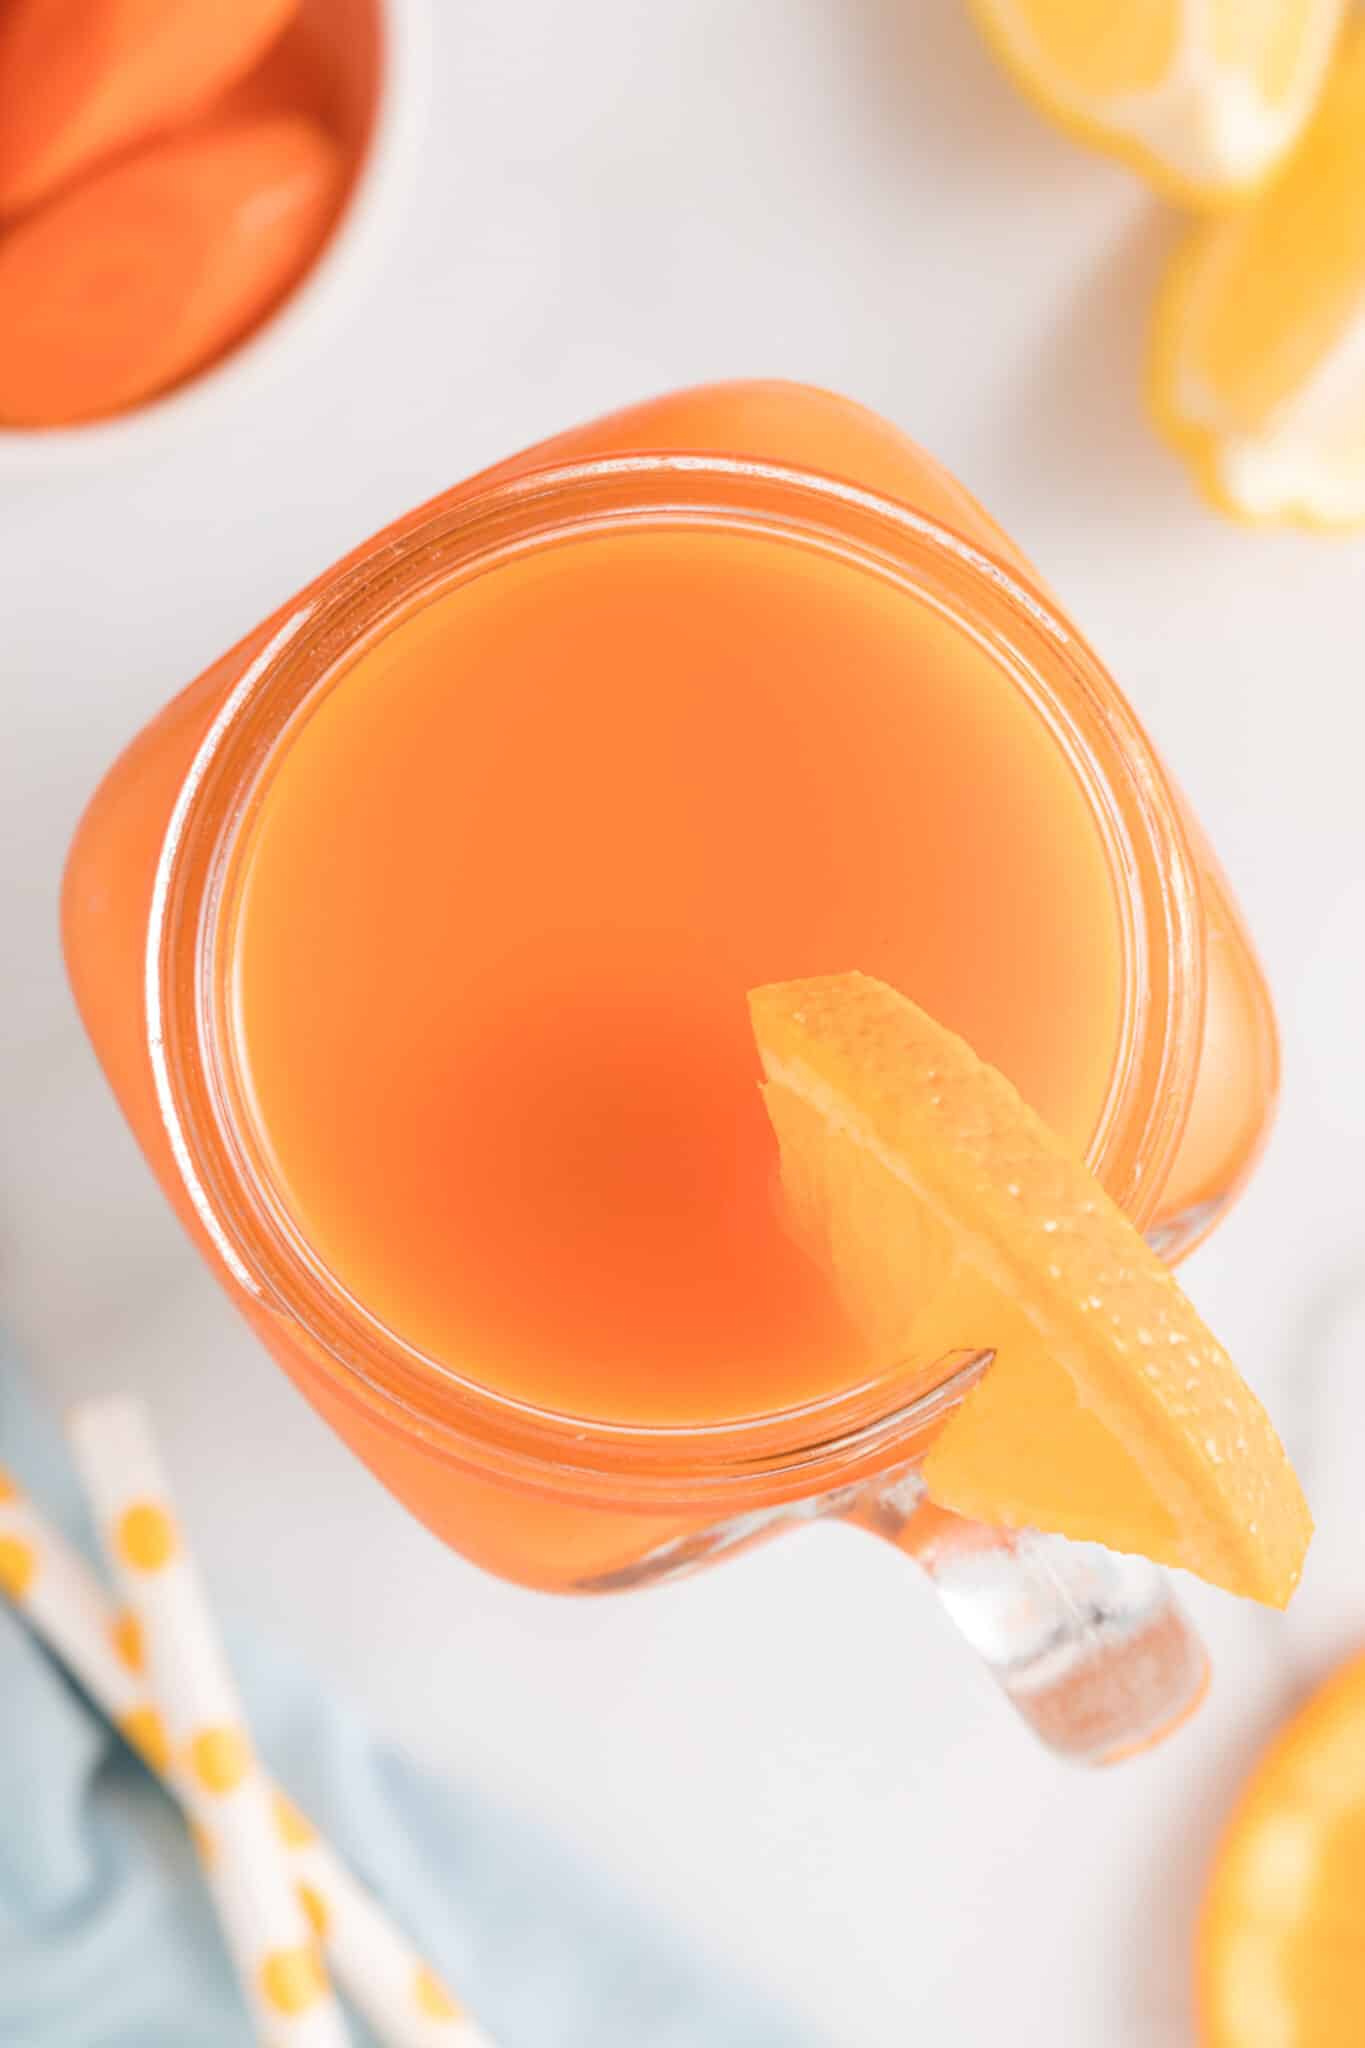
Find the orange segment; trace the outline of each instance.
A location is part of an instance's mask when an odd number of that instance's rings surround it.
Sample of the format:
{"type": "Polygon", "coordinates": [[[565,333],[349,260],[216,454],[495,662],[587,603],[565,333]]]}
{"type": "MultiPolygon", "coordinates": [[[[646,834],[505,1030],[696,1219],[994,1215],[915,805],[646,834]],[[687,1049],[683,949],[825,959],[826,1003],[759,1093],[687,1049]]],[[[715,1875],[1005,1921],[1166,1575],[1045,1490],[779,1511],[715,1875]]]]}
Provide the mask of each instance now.
{"type": "Polygon", "coordinates": [[[1283,1606],[1297,1583],[1312,1524],[1299,1487],[1265,1412],[1161,1262],[1088,1172],[996,1071],[894,989],[856,972],[755,990],[749,1004],[766,1078],[765,1103],[780,1146],[782,1186],[795,1231],[832,1273],[848,1311],[865,1331],[876,1369],[933,1373],[938,1360],[966,1346],[996,1353],[992,1366],[941,1431],[923,1468],[931,1499],[985,1523],[1040,1528],[1182,1566],[1232,1591],[1283,1606]]]}
{"type": "Polygon", "coordinates": [[[1319,1690],[1280,1734],[1247,1783],[1220,1843],[1201,1916],[1198,1939],[1199,2038],[1205,2048],[1356,2048],[1365,2037],[1365,1655],[1352,1660],[1319,1690]]]}

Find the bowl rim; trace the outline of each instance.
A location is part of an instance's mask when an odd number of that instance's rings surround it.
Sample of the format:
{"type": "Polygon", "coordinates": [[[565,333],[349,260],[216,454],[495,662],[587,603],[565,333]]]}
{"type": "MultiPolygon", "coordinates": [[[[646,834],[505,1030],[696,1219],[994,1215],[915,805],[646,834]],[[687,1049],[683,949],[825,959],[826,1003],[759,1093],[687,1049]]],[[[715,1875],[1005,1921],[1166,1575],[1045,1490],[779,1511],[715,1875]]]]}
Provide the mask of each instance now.
{"type": "Polygon", "coordinates": [[[381,38],[382,72],[371,133],[342,213],[322,250],[301,281],[265,319],[224,357],[182,385],[127,412],[87,423],[29,428],[0,425],[0,475],[43,475],[157,447],[163,440],[256,394],[263,376],[274,378],[305,357],[319,334],[334,326],[343,305],[354,297],[383,254],[416,176],[430,98],[433,0],[374,0],[381,38]]]}

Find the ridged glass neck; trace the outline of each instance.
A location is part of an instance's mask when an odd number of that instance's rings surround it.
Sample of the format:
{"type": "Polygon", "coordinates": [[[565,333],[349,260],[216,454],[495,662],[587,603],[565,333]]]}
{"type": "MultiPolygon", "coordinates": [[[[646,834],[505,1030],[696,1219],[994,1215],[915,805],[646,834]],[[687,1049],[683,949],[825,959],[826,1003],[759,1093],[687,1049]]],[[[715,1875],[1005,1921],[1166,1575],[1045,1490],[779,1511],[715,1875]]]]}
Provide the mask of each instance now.
{"type": "Polygon", "coordinates": [[[1150,1220],[1189,1113],[1202,1023],[1204,974],[1196,879],[1175,801],[1145,735],[1102,666],[1045,599],[1013,571],[950,531],[874,494],[806,472],[718,458],[656,455],[535,471],[477,494],[456,492],[352,559],[301,602],[238,680],[210,729],[181,790],[159,862],[145,969],[149,1040],[162,1113],[191,1202],[234,1277],[334,1387],[403,1434],[416,1433],[462,1460],[511,1469],[553,1469],[559,1482],[599,1488],[628,1471],[636,1483],[698,1498],[759,1472],[804,1491],[892,1444],[924,1411],[893,1379],[753,1421],[704,1427],[623,1427],[528,1408],[413,1350],[328,1275],[272,1192],[239,1098],[228,1048],[226,905],[235,854],[269,768],[340,668],[437,594],[528,553],[603,532],[685,527],[761,536],[829,554],[881,576],[963,625],[1034,705],[1084,790],[1111,866],[1123,947],[1121,1022],[1104,1106],[1089,1146],[1089,1164],[1139,1225],[1150,1220]]]}

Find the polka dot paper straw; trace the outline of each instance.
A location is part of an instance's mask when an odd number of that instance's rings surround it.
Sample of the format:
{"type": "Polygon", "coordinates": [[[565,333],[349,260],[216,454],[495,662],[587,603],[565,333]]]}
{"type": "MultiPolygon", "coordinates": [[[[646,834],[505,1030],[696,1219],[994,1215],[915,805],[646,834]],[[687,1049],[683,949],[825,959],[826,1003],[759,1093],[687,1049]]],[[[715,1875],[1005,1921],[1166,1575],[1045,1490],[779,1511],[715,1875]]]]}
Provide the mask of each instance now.
{"type": "Polygon", "coordinates": [[[136,1622],[151,1694],[161,1714],[170,1747],[169,1771],[194,1826],[209,1884],[261,2043],[273,2048],[345,2048],[347,2030],[326,1978],[319,1949],[276,1827],[271,1790],[252,1749],[239,1702],[140,1406],[117,1397],[84,1405],[71,1418],[71,1440],[107,1554],[136,1622]]]}
{"type": "Polygon", "coordinates": [[[429,1967],[422,1962],[367,1893],[288,1801],[281,1801],[279,1823],[295,1843],[295,1869],[309,1914],[342,1973],[340,1957],[364,1959],[363,1968],[348,1969],[343,1978],[346,1990],[376,2034],[393,2048],[491,2048],[487,2038],[429,1967]]]}
{"type": "MultiPolygon", "coordinates": [[[[177,1793],[183,1788],[170,1771],[170,1739],[146,1688],[143,1634],[135,1613],[117,1610],[84,1558],[0,1468],[0,1596],[7,1595],[90,1696],[177,1793]]],[[[272,1817],[310,1925],[321,1938],[337,1978],[387,2048],[493,2048],[488,2038],[285,1794],[271,1788],[272,1817]]],[[[211,1858],[215,1847],[212,1833],[193,1820],[202,1852],[211,1858]]]]}
{"type": "Polygon", "coordinates": [[[163,1774],[170,1763],[170,1748],[164,1725],[145,1688],[140,1637],[131,1615],[118,1613],[81,1555],[43,1520],[5,1471],[0,1468],[0,1588],[118,1728],[154,1769],[163,1774]]]}

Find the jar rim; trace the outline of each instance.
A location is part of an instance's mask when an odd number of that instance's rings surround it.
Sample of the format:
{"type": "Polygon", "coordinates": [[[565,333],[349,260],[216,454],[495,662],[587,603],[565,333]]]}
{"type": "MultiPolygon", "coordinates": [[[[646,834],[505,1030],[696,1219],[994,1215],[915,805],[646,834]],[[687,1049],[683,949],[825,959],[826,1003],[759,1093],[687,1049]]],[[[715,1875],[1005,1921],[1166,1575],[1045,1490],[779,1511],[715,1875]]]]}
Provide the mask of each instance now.
{"type": "Polygon", "coordinates": [[[403,1435],[416,1434],[457,1462],[534,1474],[584,1488],[630,1477],[647,1491],[706,1498],[739,1480],[823,1482],[892,1445],[948,1387],[969,1383],[981,1361],[956,1360],[926,1397],[924,1377],[889,1377],[769,1415],[710,1424],[620,1424],[538,1409],[466,1378],[381,1325],[324,1270],[252,1164],[245,1120],[234,1102],[223,1015],[222,934],[232,860],[265,770],[337,670],[436,594],[521,552],[602,531],[684,523],[724,527],[834,550],[937,603],[981,637],[1033,699],[1071,760],[1113,864],[1123,937],[1124,1011],[1108,1094],[1086,1158],[1139,1226],[1149,1221],[1189,1113],[1203,1022],[1204,962],[1195,867],[1171,787],[1141,725],[1090,648],[1015,567],[905,505],[812,470],[732,458],[659,452],[541,467],[488,486],[460,487],[368,544],[307,592],[236,681],[204,737],[178,795],[157,863],[144,969],[148,1041],[161,1114],[187,1195],[214,1248],[256,1309],[281,1320],[332,1389],[403,1435]]]}

